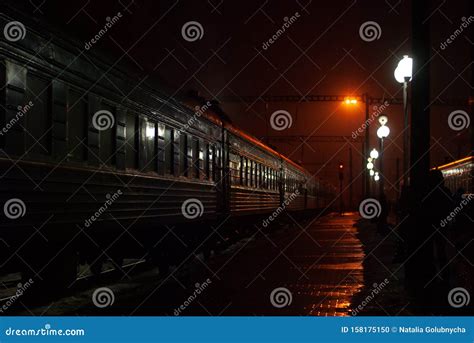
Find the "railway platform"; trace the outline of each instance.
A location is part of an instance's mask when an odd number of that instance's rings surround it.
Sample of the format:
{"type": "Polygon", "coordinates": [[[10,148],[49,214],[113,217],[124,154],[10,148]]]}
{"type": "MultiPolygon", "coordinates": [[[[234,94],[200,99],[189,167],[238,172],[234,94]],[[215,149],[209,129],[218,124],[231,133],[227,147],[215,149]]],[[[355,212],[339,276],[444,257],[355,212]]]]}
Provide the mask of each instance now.
{"type": "Polygon", "coordinates": [[[212,255],[208,260],[197,254],[187,263],[179,267],[172,268],[169,275],[160,276],[156,268],[135,274],[124,275],[119,282],[96,284],[93,289],[88,289],[40,308],[24,311],[46,315],[167,315],[171,316],[208,315],[304,315],[333,316],[368,315],[399,315],[408,313],[409,303],[402,296],[401,278],[403,273],[392,263],[395,250],[394,237],[377,235],[373,225],[361,220],[355,212],[343,214],[330,214],[321,218],[308,219],[266,234],[255,224],[255,234],[237,242],[221,253],[212,255]],[[95,291],[102,288],[111,290],[113,303],[99,308],[91,300],[95,291]]]}

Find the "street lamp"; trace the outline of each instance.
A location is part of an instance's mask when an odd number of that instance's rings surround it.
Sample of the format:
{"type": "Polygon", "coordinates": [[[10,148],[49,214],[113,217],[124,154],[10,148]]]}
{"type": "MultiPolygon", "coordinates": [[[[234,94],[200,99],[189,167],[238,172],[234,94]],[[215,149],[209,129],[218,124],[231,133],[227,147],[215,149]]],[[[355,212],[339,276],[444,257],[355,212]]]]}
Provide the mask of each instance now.
{"type": "Polygon", "coordinates": [[[372,149],[370,153],[370,157],[373,159],[377,159],[379,157],[379,153],[375,148],[373,149],[372,149]]]}
{"type": "Polygon", "coordinates": [[[380,179],[379,173],[377,172],[375,172],[374,179],[375,181],[379,181],[380,179]]]}
{"type": "Polygon", "coordinates": [[[383,170],[383,163],[384,143],[384,139],[388,137],[390,133],[390,129],[389,128],[386,124],[387,124],[388,120],[387,116],[383,115],[379,117],[379,122],[381,126],[378,128],[377,133],[378,138],[379,136],[380,142],[380,163],[379,161],[381,178],[380,193],[380,197],[382,198],[384,190],[383,185],[384,187],[384,182],[385,178],[383,170]]]}
{"type": "Polygon", "coordinates": [[[409,55],[404,55],[402,60],[400,60],[394,72],[394,76],[396,81],[403,84],[403,94],[404,116],[403,146],[404,153],[403,164],[403,183],[405,187],[408,185],[409,152],[408,119],[408,96],[407,92],[408,82],[412,80],[413,59],[408,56],[409,55]]]}

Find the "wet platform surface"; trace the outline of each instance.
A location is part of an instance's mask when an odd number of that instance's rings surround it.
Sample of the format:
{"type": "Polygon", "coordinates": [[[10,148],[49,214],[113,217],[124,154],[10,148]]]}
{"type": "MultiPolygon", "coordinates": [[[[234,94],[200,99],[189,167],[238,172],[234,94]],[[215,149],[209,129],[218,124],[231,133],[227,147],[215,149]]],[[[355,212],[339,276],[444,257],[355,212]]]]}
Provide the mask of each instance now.
{"type": "Polygon", "coordinates": [[[354,214],[344,215],[334,214],[285,229],[265,235],[258,234],[238,242],[222,253],[205,260],[198,256],[190,264],[175,270],[166,278],[159,278],[153,270],[136,275],[129,279],[107,285],[114,293],[114,305],[98,309],[91,301],[92,289],[70,297],[56,301],[48,306],[32,311],[36,314],[51,315],[236,315],[297,315],[342,316],[349,315],[352,297],[363,287],[364,281],[363,261],[364,255],[362,244],[356,235],[357,229],[353,226],[358,217],[354,214]]]}

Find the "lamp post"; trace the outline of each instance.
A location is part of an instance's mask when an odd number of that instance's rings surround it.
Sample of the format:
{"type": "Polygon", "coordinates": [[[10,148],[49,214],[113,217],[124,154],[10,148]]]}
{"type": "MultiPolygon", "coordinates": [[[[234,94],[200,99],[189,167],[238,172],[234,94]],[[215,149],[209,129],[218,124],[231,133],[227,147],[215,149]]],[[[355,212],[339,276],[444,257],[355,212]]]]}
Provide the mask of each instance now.
{"type": "MultiPolygon", "coordinates": [[[[362,158],[362,168],[363,173],[362,184],[362,194],[363,198],[366,198],[368,193],[370,184],[369,182],[369,178],[364,167],[364,158],[362,158]]],[[[365,119],[364,123],[368,125],[369,121],[369,106],[371,101],[371,97],[366,93],[365,93],[360,97],[361,101],[365,103],[365,119]]],[[[369,129],[367,126],[365,133],[365,135],[363,147],[363,151],[362,155],[366,157],[368,152],[369,146],[369,129]]],[[[343,102],[347,105],[358,105],[358,100],[354,97],[345,97],[343,102]]]]}
{"type": "Polygon", "coordinates": [[[389,127],[385,124],[387,124],[388,120],[387,116],[383,115],[378,119],[381,126],[378,128],[377,133],[378,138],[379,136],[380,142],[380,157],[379,168],[381,177],[380,180],[380,196],[381,200],[384,194],[384,185],[385,177],[383,169],[383,165],[384,143],[384,139],[388,137],[390,132],[390,131],[389,127]]]}
{"type": "Polygon", "coordinates": [[[396,81],[403,84],[403,97],[404,119],[403,144],[404,155],[403,160],[403,183],[404,187],[408,186],[409,153],[409,143],[408,120],[408,91],[407,93],[408,82],[412,80],[413,59],[408,56],[409,55],[404,55],[402,60],[400,60],[397,67],[394,72],[394,74],[396,81]]]}

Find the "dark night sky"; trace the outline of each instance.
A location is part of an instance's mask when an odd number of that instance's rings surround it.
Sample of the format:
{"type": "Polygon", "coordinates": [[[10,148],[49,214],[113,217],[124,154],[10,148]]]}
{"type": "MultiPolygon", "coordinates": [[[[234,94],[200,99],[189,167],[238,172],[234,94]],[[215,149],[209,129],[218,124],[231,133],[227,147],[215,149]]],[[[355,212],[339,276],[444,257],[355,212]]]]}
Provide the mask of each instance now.
{"type": "MultiPolygon", "coordinates": [[[[410,1],[334,1],[328,2],[301,0],[297,1],[156,1],[136,0],[106,1],[70,0],[18,1],[12,2],[42,22],[58,27],[66,36],[73,36],[82,42],[89,41],[105,24],[106,18],[120,11],[124,17],[87,53],[106,54],[111,63],[119,62],[133,67],[141,77],[159,77],[168,84],[171,93],[195,89],[208,98],[238,95],[253,95],[360,94],[367,92],[374,96],[401,96],[401,86],[393,79],[393,71],[402,55],[410,53],[410,1]],[[202,25],[204,32],[202,38],[194,42],[184,41],[180,30],[187,21],[197,21],[202,25]],[[359,35],[359,28],[365,21],[376,21],[381,27],[380,38],[371,42],[363,41],[359,35]],[[298,11],[299,17],[274,44],[264,51],[262,44],[274,35],[284,22],[284,17],[290,17],[298,11]]],[[[237,125],[259,137],[281,135],[349,135],[362,124],[364,113],[362,104],[350,108],[340,103],[265,103],[259,101],[253,104],[234,104],[222,102],[222,106],[237,125]],[[279,108],[288,111],[293,119],[292,127],[284,131],[273,131],[268,124],[270,115],[279,108]]],[[[469,17],[468,0],[458,1],[433,1],[431,20],[432,45],[431,82],[431,95],[433,99],[465,98],[469,96],[472,60],[469,54],[470,38],[466,31],[444,50],[439,47],[459,26],[463,17],[469,17]]],[[[335,166],[341,161],[348,162],[348,144],[306,143],[287,141],[272,144],[295,160],[301,160],[308,169],[325,179],[335,181],[335,166]]],[[[467,129],[459,133],[451,130],[447,124],[448,114],[454,110],[467,108],[432,106],[432,165],[465,155],[468,151],[467,129]]],[[[389,183],[395,184],[395,159],[402,156],[402,106],[394,105],[387,109],[392,131],[386,153],[389,183]]],[[[361,145],[353,145],[354,175],[360,174],[361,145]]],[[[376,138],[374,129],[371,139],[374,144],[376,138]]],[[[360,182],[355,182],[356,191],[360,186],[360,182]]]]}

